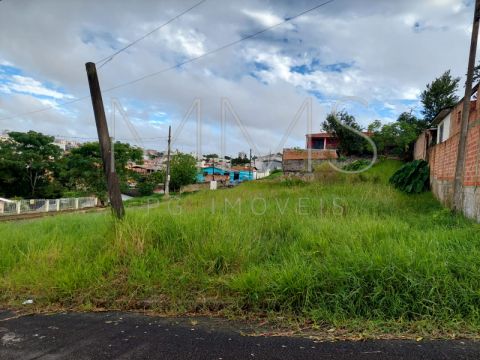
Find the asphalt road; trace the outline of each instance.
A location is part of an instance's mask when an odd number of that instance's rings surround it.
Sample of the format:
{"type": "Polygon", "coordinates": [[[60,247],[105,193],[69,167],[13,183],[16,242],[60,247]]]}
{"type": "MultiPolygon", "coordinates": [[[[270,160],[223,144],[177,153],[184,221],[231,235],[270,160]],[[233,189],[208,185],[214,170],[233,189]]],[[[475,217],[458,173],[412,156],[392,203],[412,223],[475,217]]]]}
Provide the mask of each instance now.
{"type": "Polygon", "coordinates": [[[469,341],[431,341],[427,342],[403,341],[325,342],[315,342],[309,339],[286,337],[259,337],[243,336],[239,330],[226,321],[205,319],[168,319],[128,313],[75,313],[48,315],[40,315],[12,318],[12,313],[0,312],[0,360],[19,359],[171,359],[334,359],[436,359],[480,359],[480,343],[469,341]]]}

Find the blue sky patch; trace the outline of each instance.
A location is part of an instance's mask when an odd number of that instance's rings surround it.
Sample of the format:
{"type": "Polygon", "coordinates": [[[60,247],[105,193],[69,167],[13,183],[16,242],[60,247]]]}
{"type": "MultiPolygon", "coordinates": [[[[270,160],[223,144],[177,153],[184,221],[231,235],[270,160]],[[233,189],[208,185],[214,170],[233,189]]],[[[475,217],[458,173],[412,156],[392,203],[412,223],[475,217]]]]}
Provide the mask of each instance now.
{"type": "Polygon", "coordinates": [[[314,58],[309,64],[304,64],[291,67],[290,70],[291,72],[303,74],[309,74],[314,72],[318,70],[324,72],[336,72],[340,73],[347,69],[352,67],[353,63],[340,62],[336,63],[321,65],[319,59],[314,58]]]}
{"type": "Polygon", "coordinates": [[[86,44],[96,44],[100,43],[105,44],[109,47],[114,50],[120,48],[121,44],[111,33],[104,31],[95,31],[84,29],[81,34],[81,41],[86,44]]]}

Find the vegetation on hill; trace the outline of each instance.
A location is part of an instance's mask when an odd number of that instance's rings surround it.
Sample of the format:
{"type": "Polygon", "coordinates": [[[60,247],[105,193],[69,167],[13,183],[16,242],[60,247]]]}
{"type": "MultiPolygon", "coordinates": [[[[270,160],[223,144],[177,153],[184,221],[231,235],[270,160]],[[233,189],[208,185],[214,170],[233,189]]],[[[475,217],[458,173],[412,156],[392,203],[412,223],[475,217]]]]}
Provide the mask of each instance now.
{"type": "MultiPolygon", "coordinates": [[[[0,142],[0,197],[41,198],[52,198],[95,195],[103,202],[107,197],[107,188],[99,146],[98,142],[83,143],[79,147],[63,152],[53,142],[55,138],[33,131],[25,133],[19,132],[9,132],[9,139],[0,142]]],[[[118,175],[122,191],[127,192],[131,190],[129,185],[136,184],[136,192],[142,195],[151,195],[156,187],[165,180],[165,170],[149,174],[139,174],[128,168],[130,162],[138,164],[143,164],[143,150],[125,143],[115,142],[114,147],[115,169],[118,175]]],[[[176,192],[181,186],[195,182],[196,166],[195,160],[190,154],[177,153],[172,156],[171,175],[171,189],[176,192]]],[[[158,156],[150,154],[150,158],[158,156]]]]}
{"type": "Polygon", "coordinates": [[[264,315],[289,319],[304,319],[315,326],[379,332],[411,331],[432,334],[477,333],[480,328],[480,270],[477,263],[480,253],[479,225],[443,209],[430,193],[407,195],[388,185],[388,179],[400,166],[400,162],[386,161],[376,165],[360,177],[343,175],[334,183],[288,183],[277,179],[247,183],[233,189],[197,193],[181,199],[161,202],[156,208],[130,208],[124,221],[116,222],[107,214],[66,215],[22,223],[0,223],[0,305],[21,307],[24,300],[33,299],[35,309],[149,309],[160,313],[179,314],[187,312],[214,313],[232,316],[264,315]]]}

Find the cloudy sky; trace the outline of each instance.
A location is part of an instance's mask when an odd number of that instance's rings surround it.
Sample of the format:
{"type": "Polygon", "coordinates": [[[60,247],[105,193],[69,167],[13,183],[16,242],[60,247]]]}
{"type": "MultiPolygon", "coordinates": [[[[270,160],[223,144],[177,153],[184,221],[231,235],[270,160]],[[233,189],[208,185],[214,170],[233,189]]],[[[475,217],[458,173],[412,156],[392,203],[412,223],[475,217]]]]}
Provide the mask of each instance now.
{"type": "MultiPolygon", "coordinates": [[[[465,74],[473,12],[473,0],[337,0],[260,35],[171,70],[162,71],[280,22],[319,4],[321,0],[275,1],[245,0],[239,1],[207,0],[189,12],[113,58],[98,71],[107,115],[110,120],[112,98],[117,98],[147,148],[164,149],[169,124],[177,134],[183,118],[197,98],[201,101],[202,153],[221,152],[221,99],[226,98],[242,124],[238,126],[231,112],[226,113],[226,154],[249,150],[251,141],[260,153],[276,150],[300,107],[309,96],[313,104],[313,130],[320,130],[320,124],[336,102],[351,95],[368,102],[368,108],[353,99],[342,105],[354,115],[363,127],[375,119],[389,123],[405,110],[421,111],[418,96],[427,83],[449,68],[456,77],[465,74]],[[108,91],[117,86],[156,72],[156,76],[108,91]]],[[[2,0],[0,7],[0,129],[24,131],[30,129],[68,138],[95,138],[96,134],[85,69],[85,62],[97,62],[192,6],[200,0],[101,0],[2,0]],[[50,110],[21,115],[44,108],[50,110]]],[[[174,148],[184,151],[196,151],[196,110],[175,139],[174,148]]],[[[304,113],[287,138],[285,147],[305,146],[306,118],[304,113]]],[[[136,138],[117,113],[116,137],[122,139],[136,138]]]]}

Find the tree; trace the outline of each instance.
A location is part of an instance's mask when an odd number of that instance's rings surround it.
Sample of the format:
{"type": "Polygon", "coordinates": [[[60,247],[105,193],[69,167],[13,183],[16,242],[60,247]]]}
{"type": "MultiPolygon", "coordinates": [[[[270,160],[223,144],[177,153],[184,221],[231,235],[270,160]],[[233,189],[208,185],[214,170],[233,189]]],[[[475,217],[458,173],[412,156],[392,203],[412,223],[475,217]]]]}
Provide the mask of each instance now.
{"type": "MultiPolygon", "coordinates": [[[[71,190],[86,193],[93,193],[103,202],[107,197],[107,186],[103,168],[102,159],[100,155],[100,148],[98,142],[91,142],[74,149],[64,158],[64,169],[62,173],[62,180],[67,188],[71,190]]],[[[143,154],[142,150],[124,143],[116,142],[114,145],[115,169],[121,183],[121,187],[125,187],[129,172],[126,167],[129,161],[136,162],[141,162],[143,154]]]]}
{"type": "Polygon", "coordinates": [[[413,152],[414,144],[420,133],[424,130],[426,125],[424,120],[419,119],[410,112],[403,112],[394,123],[381,125],[380,121],[376,120],[368,126],[369,131],[373,131],[372,139],[376,145],[377,149],[380,154],[398,156],[406,160],[410,160],[413,156],[413,152]]]}
{"type": "Polygon", "coordinates": [[[26,133],[20,132],[9,132],[10,140],[5,141],[0,144],[0,182],[3,194],[7,196],[36,197],[48,197],[57,195],[61,190],[55,180],[58,170],[58,161],[61,155],[60,148],[53,144],[54,138],[34,131],[30,131],[26,133]]]}
{"type": "Polygon", "coordinates": [[[429,84],[426,85],[426,88],[420,96],[423,107],[422,112],[424,116],[424,120],[429,124],[442,109],[453,106],[458,102],[458,97],[456,93],[460,79],[459,77],[455,78],[450,74],[450,70],[448,70],[429,84]]]}
{"type": "Polygon", "coordinates": [[[138,179],[137,186],[139,193],[143,196],[151,195],[154,191],[157,186],[164,182],[165,178],[165,173],[162,169],[162,171],[157,171],[149,174],[138,179]]]}
{"type": "Polygon", "coordinates": [[[231,165],[234,166],[241,165],[245,165],[250,163],[250,161],[247,157],[246,154],[244,157],[240,157],[240,156],[236,158],[232,158],[231,161],[231,165]]]}
{"type": "Polygon", "coordinates": [[[362,129],[356,121],[355,117],[349,114],[344,110],[336,113],[334,112],[328,114],[326,119],[322,125],[323,129],[328,132],[333,134],[335,138],[339,140],[338,150],[343,155],[361,155],[365,153],[367,148],[367,142],[360,136],[344,126],[342,125],[346,125],[358,131],[362,131],[362,129]]]}
{"type": "Polygon", "coordinates": [[[170,187],[172,191],[178,191],[183,186],[197,182],[196,181],[196,176],[197,172],[196,167],[196,161],[194,157],[188,154],[178,153],[173,155],[170,165],[170,187]]]}

